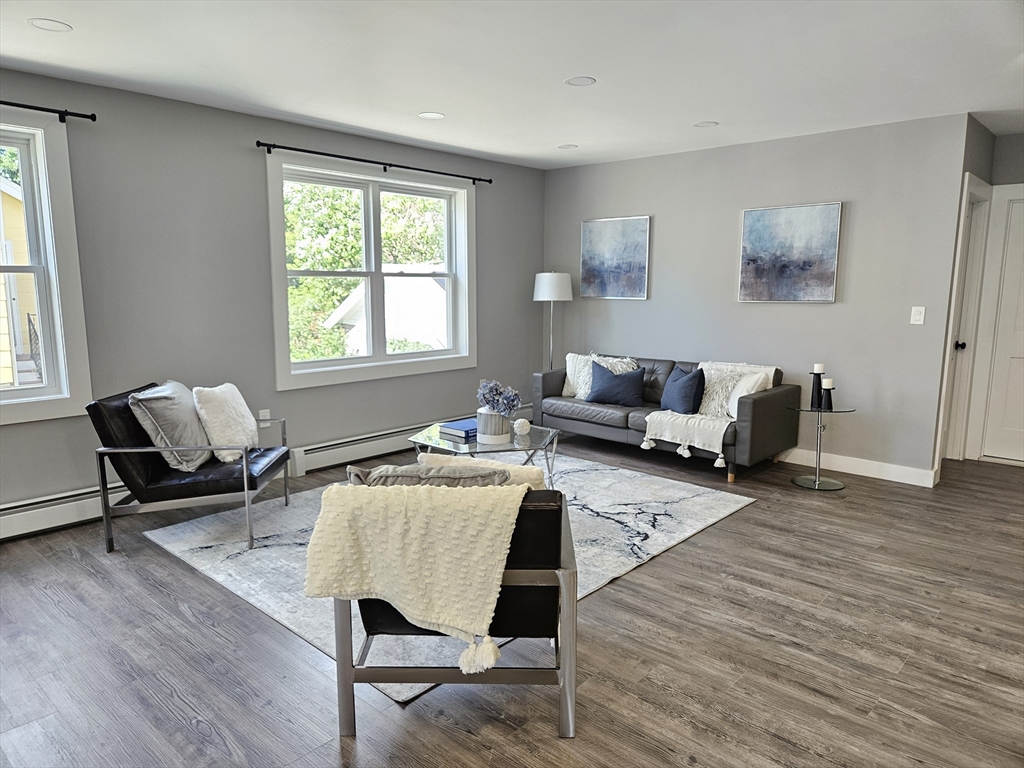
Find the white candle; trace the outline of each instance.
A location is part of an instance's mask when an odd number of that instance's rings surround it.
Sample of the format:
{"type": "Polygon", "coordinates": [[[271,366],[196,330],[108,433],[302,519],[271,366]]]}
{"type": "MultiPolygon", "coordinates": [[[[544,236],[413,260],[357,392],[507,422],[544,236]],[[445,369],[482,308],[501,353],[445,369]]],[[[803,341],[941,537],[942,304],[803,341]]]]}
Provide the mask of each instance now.
{"type": "Polygon", "coordinates": [[[813,366],[813,373],[820,374],[824,372],[824,365],[816,362],[813,366]]]}
{"type": "Polygon", "coordinates": [[[834,389],[833,382],[833,378],[823,378],[822,383],[822,389],[834,389]]]}

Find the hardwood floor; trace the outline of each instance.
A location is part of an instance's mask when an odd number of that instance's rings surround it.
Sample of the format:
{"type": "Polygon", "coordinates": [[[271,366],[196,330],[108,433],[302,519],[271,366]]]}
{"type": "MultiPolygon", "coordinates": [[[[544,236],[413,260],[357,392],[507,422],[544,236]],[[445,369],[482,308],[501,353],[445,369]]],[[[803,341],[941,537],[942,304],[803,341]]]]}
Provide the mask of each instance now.
{"type": "MultiPolygon", "coordinates": [[[[333,660],[242,600],[150,543],[140,532],[211,512],[209,508],[116,519],[117,553],[106,555],[98,522],[0,545],[0,768],[55,766],[514,766],[1024,766],[1024,469],[989,464],[946,462],[940,486],[926,489],[843,475],[847,489],[827,494],[797,489],[789,480],[805,468],[771,464],[743,474],[733,487],[707,462],[576,438],[563,441],[563,452],[758,498],[756,502],[585,598],[579,605],[578,737],[557,739],[557,692],[544,687],[443,686],[402,707],[368,686],[358,686],[356,739],[337,739],[333,660]]],[[[550,652],[543,641],[516,641],[503,650],[503,660],[526,662],[550,652]]],[[[334,482],[343,472],[333,469],[295,480],[296,491],[334,482]]],[[[385,462],[406,463],[412,454],[398,454],[385,462]]]]}

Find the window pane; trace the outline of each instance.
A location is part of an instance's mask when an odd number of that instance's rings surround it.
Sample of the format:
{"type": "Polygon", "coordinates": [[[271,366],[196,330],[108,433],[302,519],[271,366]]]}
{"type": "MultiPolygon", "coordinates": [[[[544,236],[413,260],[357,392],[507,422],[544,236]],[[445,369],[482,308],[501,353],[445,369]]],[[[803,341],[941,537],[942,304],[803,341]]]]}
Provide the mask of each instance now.
{"type": "Polygon", "coordinates": [[[445,349],[450,348],[448,308],[449,279],[429,277],[385,277],[385,324],[388,354],[445,349]]]}
{"type": "Polygon", "coordinates": [[[363,192],[357,189],[285,180],[284,185],[285,235],[287,267],[294,270],[364,270],[365,243],[363,221],[363,192]]]}
{"type": "Polygon", "coordinates": [[[369,338],[366,312],[367,282],[365,278],[311,277],[288,277],[288,301],[290,336],[290,356],[292,362],[363,356],[369,353],[369,338]]]}
{"type": "Polygon", "coordinates": [[[421,265],[420,271],[447,271],[446,218],[447,205],[444,199],[380,191],[382,259],[383,264],[421,265]]]}
{"type": "Polygon", "coordinates": [[[35,274],[0,272],[0,389],[45,386],[42,343],[40,339],[38,294],[35,274]]]}
{"type": "Polygon", "coordinates": [[[24,198],[22,180],[21,151],[16,147],[4,145],[0,147],[0,200],[2,200],[2,215],[0,219],[2,230],[0,237],[0,264],[13,264],[24,265],[40,262],[32,259],[28,239],[27,212],[24,198]]]}

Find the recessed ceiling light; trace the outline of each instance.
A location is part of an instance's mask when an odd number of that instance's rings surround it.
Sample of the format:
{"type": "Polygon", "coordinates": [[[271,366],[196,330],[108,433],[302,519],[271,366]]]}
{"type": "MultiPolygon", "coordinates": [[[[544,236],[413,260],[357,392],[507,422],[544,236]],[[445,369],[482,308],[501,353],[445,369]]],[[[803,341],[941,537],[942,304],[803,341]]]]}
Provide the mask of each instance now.
{"type": "Polygon", "coordinates": [[[418,116],[423,119],[430,120],[440,120],[445,118],[445,114],[438,112],[421,112],[418,116]]]}
{"type": "Polygon", "coordinates": [[[702,121],[693,124],[693,127],[702,128],[708,128],[715,127],[719,125],[719,123],[715,121],[702,121]]]}
{"type": "Polygon", "coordinates": [[[566,85],[582,87],[592,85],[597,82],[595,78],[587,76],[575,76],[577,77],[572,77],[564,81],[566,85]]]}
{"type": "Polygon", "coordinates": [[[63,22],[51,19],[43,18],[31,18],[27,20],[29,24],[41,30],[53,32],[69,32],[73,30],[72,26],[63,22]]]}
{"type": "Polygon", "coordinates": [[[575,144],[568,143],[568,144],[557,145],[556,149],[569,150],[578,148],[579,145],[575,144]]]}

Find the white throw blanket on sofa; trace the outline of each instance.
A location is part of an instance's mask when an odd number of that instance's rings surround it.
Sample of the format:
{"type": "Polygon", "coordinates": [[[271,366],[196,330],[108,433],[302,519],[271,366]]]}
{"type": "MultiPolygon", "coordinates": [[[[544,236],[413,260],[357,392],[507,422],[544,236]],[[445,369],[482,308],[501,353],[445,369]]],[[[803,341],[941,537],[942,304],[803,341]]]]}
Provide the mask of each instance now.
{"type": "Polygon", "coordinates": [[[305,591],[306,597],[333,597],[349,600],[376,598],[389,602],[412,624],[465,640],[470,644],[459,660],[463,673],[480,672],[493,666],[501,654],[487,633],[494,614],[511,537],[527,485],[460,488],[416,486],[375,487],[334,485],[323,493],[321,510],[309,543],[305,591]],[[474,640],[477,635],[485,637],[478,647],[474,640]]]}
{"type": "Polygon", "coordinates": [[[741,365],[703,362],[699,365],[705,374],[705,388],[698,414],[681,414],[670,411],[655,411],[646,416],[647,426],[645,438],[640,447],[646,449],[654,448],[658,439],[680,444],[675,452],[689,459],[691,447],[717,453],[716,467],[726,467],[723,451],[723,441],[726,430],[734,420],[728,413],[729,400],[734,387],[749,371],[745,364],[741,365]]]}
{"type": "Polygon", "coordinates": [[[733,420],[729,417],[714,417],[697,414],[681,414],[670,411],[655,411],[646,416],[647,426],[646,435],[641,447],[645,449],[654,448],[658,439],[680,444],[676,452],[686,458],[690,457],[690,447],[706,450],[719,454],[714,466],[724,467],[725,463],[722,444],[725,432],[733,420]]]}

